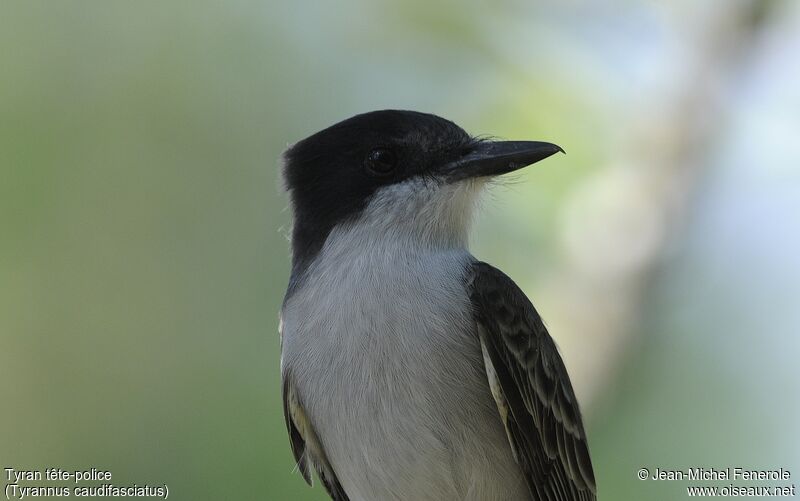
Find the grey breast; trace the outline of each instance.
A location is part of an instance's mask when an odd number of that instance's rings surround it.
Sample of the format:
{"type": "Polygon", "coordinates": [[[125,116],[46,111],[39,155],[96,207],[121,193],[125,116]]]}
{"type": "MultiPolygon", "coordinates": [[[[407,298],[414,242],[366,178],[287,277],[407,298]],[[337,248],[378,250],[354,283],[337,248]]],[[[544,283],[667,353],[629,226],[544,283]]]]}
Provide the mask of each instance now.
{"type": "Polygon", "coordinates": [[[464,249],[422,254],[398,247],[394,252],[382,249],[372,256],[367,252],[348,260],[338,259],[334,244],[312,269],[284,306],[284,363],[291,371],[299,394],[322,445],[345,491],[351,499],[383,500],[518,499],[527,489],[513,458],[487,382],[463,276],[471,257],[464,249]]]}

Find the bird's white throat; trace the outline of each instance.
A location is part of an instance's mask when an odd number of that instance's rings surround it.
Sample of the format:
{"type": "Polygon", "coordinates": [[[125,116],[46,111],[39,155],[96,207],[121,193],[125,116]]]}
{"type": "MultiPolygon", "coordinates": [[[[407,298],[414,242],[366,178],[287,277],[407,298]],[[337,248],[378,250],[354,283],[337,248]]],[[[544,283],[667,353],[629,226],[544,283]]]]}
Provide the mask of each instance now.
{"type": "Polygon", "coordinates": [[[456,248],[466,248],[469,232],[476,203],[486,181],[482,179],[471,179],[455,183],[443,183],[434,179],[417,177],[407,181],[382,188],[375,193],[366,207],[358,217],[334,229],[332,233],[351,232],[368,232],[377,240],[390,239],[402,244],[429,249],[456,248]]]}

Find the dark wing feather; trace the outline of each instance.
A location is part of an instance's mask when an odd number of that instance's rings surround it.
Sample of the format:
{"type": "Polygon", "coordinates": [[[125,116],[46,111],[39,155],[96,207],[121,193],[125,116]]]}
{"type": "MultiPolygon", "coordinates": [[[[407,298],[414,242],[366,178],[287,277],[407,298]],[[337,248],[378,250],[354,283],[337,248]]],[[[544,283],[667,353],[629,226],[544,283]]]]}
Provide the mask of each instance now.
{"type": "Polygon", "coordinates": [[[533,499],[541,501],[596,500],[596,485],[579,408],[566,369],[554,343],[534,307],[524,294],[509,277],[486,263],[475,262],[471,271],[471,299],[484,353],[488,377],[516,459],[526,475],[533,499]]]}
{"type": "Polygon", "coordinates": [[[295,424],[292,415],[292,410],[293,404],[291,401],[292,390],[290,386],[288,377],[285,377],[282,386],[283,406],[285,421],[289,435],[292,452],[298,469],[306,482],[312,486],[312,480],[308,457],[306,455],[306,443],[304,438],[295,424]]]}
{"type": "Polygon", "coordinates": [[[312,486],[310,466],[313,465],[316,472],[333,501],[349,501],[349,498],[343,489],[331,465],[293,388],[288,374],[284,374],[282,390],[283,396],[284,414],[293,454],[300,472],[307,483],[312,486]]]}

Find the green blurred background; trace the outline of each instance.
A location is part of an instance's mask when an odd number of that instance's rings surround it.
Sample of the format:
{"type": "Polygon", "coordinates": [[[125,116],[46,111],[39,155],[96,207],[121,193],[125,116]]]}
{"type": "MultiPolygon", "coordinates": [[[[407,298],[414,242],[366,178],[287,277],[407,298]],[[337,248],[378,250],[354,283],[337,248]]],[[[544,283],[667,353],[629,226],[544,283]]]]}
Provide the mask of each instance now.
{"type": "Polygon", "coordinates": [[[326,499],[320,487],[310,488],[294,473],[280,406],[277,315],[288,274],[289,215],[278,177],[279,155],[289,144],[340,119],[371,109],[402,108],[433,112],[455,121],[472,133],[558,142],[569,154],[526,170],[488,193],[474,232],[473,252],[510,273],[534,300],[562,350],[584,408],[601,499],[685,499],[687,482],[638,481],[638,468],[734,467],[790,468],[793,480],[754,485],[800,484],[800,368],[800,140],[800,4],[793,2],[541,2],[506,1],[182,2],[3,1],[0,13],[0,464],[21,469],[98,467],[112,471],[114,484],[168,484],[171,499],[297,500],[326,499]]]}

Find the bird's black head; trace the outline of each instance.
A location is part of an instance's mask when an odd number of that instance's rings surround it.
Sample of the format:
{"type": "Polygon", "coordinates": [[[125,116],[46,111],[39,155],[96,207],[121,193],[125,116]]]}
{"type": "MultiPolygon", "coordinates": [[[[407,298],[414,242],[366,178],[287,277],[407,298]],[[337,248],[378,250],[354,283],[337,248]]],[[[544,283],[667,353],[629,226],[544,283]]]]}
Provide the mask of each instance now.
{"type": "Polygon", "coordinates": [[[542,159],[560,150],[556,145],[537,142],[486,141],[474,138],[454,123],[434,115],[410,111],[384,110],[357,115],[327,128],[298,142],[285,152],[283,173],[286,187],[290,194],[294,218],[292,241],[295,266],[315,255],[322,247],[332,229],[338,224],[357,217],[380,189],[415,179],[425,180],[427,184],[449,184],[466,179],[491,176],[508,172],[542,159]]]}

